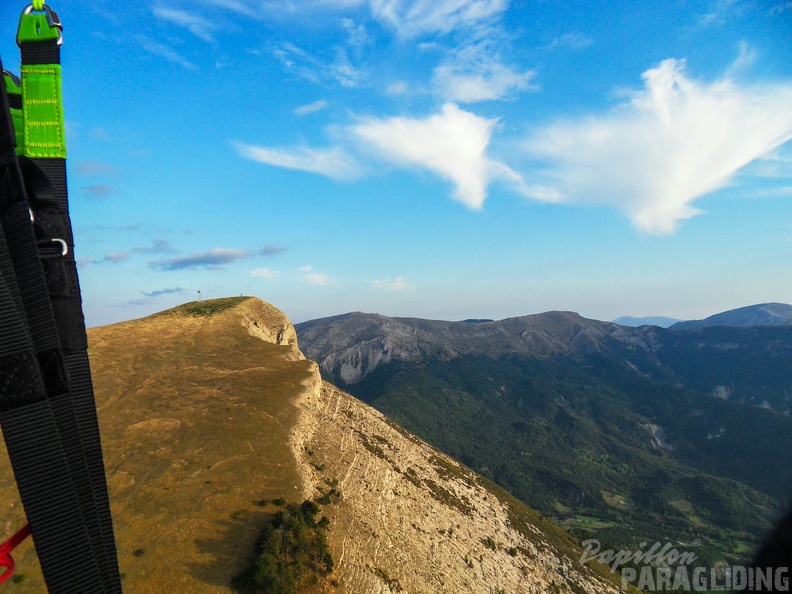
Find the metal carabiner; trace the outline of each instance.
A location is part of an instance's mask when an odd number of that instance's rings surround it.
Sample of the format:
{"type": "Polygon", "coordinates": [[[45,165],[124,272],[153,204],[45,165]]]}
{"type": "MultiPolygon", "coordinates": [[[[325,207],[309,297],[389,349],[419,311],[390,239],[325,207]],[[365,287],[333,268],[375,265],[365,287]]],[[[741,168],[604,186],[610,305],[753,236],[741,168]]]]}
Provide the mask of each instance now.
{"type": "Polygon", "coordinates": [[[51,27],[57,28],[62,31],[63,27],[58,14],[49,7],[43,3],[41,9],[36,9],[35,4],[31,4],[24,8],[20,16],[24,16],[33,12],[45,12],[48,24],[51,27]]]}
{"type": "MultiPolygon", "coordinates": [[[[45,13],[48,26],[52,29],[58,29],[58,34],[57,45],[62,45],[63,39],[62,33],[63,29],[63,26],[57,13],[48,6],[42,3],[41,9],[37,10],[33,3],[24,8],[20,16],[20,25],[24,18],[34,12],[43,12],[45,13]]],[[[21,46],[21,43],[19,39],[19,32],[18,30],[17,39],[17,44],[21,46]]]]}

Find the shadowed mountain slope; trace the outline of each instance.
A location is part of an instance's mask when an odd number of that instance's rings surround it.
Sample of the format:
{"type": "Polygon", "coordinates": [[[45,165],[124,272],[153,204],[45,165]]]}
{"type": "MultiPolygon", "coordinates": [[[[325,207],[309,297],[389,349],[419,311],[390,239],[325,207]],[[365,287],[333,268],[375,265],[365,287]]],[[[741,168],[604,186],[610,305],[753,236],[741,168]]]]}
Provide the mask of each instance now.
{"type": "MultiPolygon", "coordinates": [[[[558,588],[591,593],[617,591],[606,575],[579,564],[580,553],[570,536],[471,471],[422,442],[359,401],[322,381],[316,364],[304,358],[297,347],[293,326],[281,312],[256,298],[233,298],[187,304],[143,319],[89,330],[90,351],[124,591],[130,593],[231,592],[230,582],[252,562],[258,535],[285,503],[314,499],[329,523],[326,537],[334,563],[332,574],[305,580],[300,592],[415,592],[546,592],[558,588]]],[[[25,521],[4,452],[0,452],[0,510],[3,532],[9,534],[25,521]]],[[[30,540],[16,550],[18,582],[5,586],[11,592],[42,592],[44,587],[30,540]]]]}
{"type": "Polygon", "coordinates": [[[479,323],[421,320],[355,313],[297,324],[297,332],[306,355],[319,362],[325,378],[377,408],[403,426],[510,490],[530,505],[564,522],[565,526],[615,542],[661,538],[705,541],[713,558],[745,554],[755,545],[792,492],[792,469],[784,446],[792,437],[792,327],[712,327],[683,333],[652,326],[633,328],[587,319],[566,311],[550,313],[479,323]]]}

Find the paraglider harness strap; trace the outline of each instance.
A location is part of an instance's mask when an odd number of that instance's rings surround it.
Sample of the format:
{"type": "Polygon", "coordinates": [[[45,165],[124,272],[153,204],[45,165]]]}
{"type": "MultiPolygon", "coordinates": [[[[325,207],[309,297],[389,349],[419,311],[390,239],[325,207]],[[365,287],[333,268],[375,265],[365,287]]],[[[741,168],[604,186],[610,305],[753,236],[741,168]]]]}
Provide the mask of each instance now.
{"type": "MultiPolygon", "coordinates": [[[[68,207],[65,130],[62,103],[60,53],[63,29],[57,14],[41,0],[36,0],[22,11],[16,39],[21,51],[21,79],[5,71],[0,89],[0,424],[44,578],[50,592],[121,593],[121,586],[94,398],[87,353],[87,343],[68,207]]],[[[15,565],[9,552],[27,536],[25,526],[0,548],[0,583],[10,577],[15,565]]]]}

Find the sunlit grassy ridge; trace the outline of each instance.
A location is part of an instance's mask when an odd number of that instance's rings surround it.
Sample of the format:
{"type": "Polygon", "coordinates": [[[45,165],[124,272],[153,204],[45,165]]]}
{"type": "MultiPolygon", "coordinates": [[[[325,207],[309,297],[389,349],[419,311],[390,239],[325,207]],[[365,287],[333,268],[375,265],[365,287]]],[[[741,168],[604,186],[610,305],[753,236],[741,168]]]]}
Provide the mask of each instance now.
{"type": "MultiPolygon", "coordinates": [[[[275,506],[260,507],[256,502],[284,497],[298,498],[303,484],[288,441],[298,415],[294,405],[312,371],[311,362],[290,360],[292,349],[263,341],[247,333],[240,323],[240,311],[248,297],[189,303],[143,319],[89,330],[90,354],[120,561],[125,592],[161,592],[163,583],[174,591],[227,592],[231,578],[245,567],[260,531],[276,510],[275,506]]],[[[16,592],[44,592],[33,549],[27,542],[16,556],[18,572],[27,578],[14,586],[16,592]]],[[[13,481],[4,456],[0,456],[0,493],[13,492],[13,481]]],[[[21,526],[18,501],[6,496],[2,517],[21,526]]]]}
{"type": "Polygon", "coordinates": [[[154,317],[180,315],[199,317],[211,316],[233,308],[246,301],[251,299],[250,295],[237,297],[222,298],[204,301],[202,300],[186,303],[164,311],[154,314],[154,317]]]}

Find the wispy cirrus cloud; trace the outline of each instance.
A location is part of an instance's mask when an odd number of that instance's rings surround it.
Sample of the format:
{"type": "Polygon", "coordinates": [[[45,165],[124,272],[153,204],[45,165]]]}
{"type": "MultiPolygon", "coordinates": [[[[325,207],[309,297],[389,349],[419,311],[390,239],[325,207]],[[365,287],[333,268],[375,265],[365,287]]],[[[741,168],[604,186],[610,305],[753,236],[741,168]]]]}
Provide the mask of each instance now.
{"type": "Polygon", "coordinates": [[[374,280],[370,281],[372,288],[376,290],[390,292],[412,292],[416,290],[416,285],[408,280],[404,277],[400,276],[392,279],[374,280]]]}
{"type": "Polygon", "coordinates": [[[339,284],[338,281],[332,278],[326,273],[316,271],[312,266],[308,265],[299,268],[298,271],[300,278],[305,284],[316,286],[334,286],[339,284]]]}
{"type": "Polygon", "coordinates": [[[85,186],[82,188],[90,197],[101,199],[120,194],[119,190],[106,184],[96,184],[94,185],[85,186]]]}
{"type": "Polygon", "coordinates": [[[148,254],[158,254],[175,253],[177,250],[167,240],[161,239],[154,239],[149,246],[142,246],[133,248],[132,252],[148,254]]]}
{"type": "Polygon", "coordinates": [[[746,172],[758,177],[773,178],[792,178],[792,150],[786,151],[779,149],[763,156],[746,168],[746,172]]]}
{"type": "Polygon", "coordinates": [[[753,195],[759,198],[792,198],[792,186],[781,186],[779,187],[755,190],[753,195]]]}
{"type": "Polygon", "coordinates": [[[149,263],[149,267],[165,271],[206,269],[211,270],[222,270],[223,266],[250,257],[250,253],[245,250],[222,248],[213,248],[212,250],[194,253],[179,257],[168,259],[157,260],[149,263]]]}
{"type": "Polygon", "coordinates": [[[128,258],[128,254],[124,252],[111,252],[101,258],[82,258],[78,260],[78,266],[82,268],[94,265],[108,263],[117,265],[125,262],[128,258]]]}
{"type": "Polygon", "coordinates": [[[578,33],[567,33],[554,38],[552,42],[549,44],[548,49],[570,49],[574,50],[583,49],[590,46],[594,43],[594,40],[588,36],[578,33]]]}
{"type": "Polygon", "coordinates": [[[280,271],[267,268],[259,268],[250,271],[250,276],[256,278],[267,280],[273,280],[282,276],[282,272],[280,271]]]}
{"type": "Polygon", "coordinates": [[[152,10],[155,17],[162,21],[170,23],[187,30],[200,39],[213,44],[215,40],[213,33],[218,29],[216,23],[192,12],[160,6],[155,6],[152,10]]]}
{"type": "Polygon", "coordinates": [[[316,149],[307,147],[280,148],[259,146],[240,143],[233,143],[237,153],[244,158],[264,164],[323,175],[336,180],[343,180],[358,177],[361,173],[361,168],[357,160],[341,147],[336,146],[323,149],[316,149]]]}
{"type": "Polygon", "coordinates": [[[151,54],[165,59],[186,69],[195,71],[199,69],[197,65],[171,47],[151,39],[143,35],[136,35],[135,39],[142,49],[151,54]]]}
{"type": "Polygon", "coordinates": [[[262,18],[261,11],[253,8],[250,2],[246,0],[204,0],[204,4],[228,10],[244,16],[256,18],[262,18]]]}
{"type": "Polygon", "coordinates": [[[775,16],[788,12],[792,12],[792,1],[786,1],[778,3],[770,8],[768,15],[775,16]]]}
{"type": "Polygon", "coordinates": [[[326,100],[322,99],[298,107],[293,109],[293,113],[301,116],[310,114],[318,112],[323,110],[327,108],[329,104],[326,100]]]}
{"type": "Polygon", "coordinates": [[[105,175],[109,175],[118,173],[118,169],[103,162],[97,161],[80,161],[74,164],[78,174],[87,177],[97,177],[105,175]]]}
{"type": "Polygon", "coordinates": [[[712,0],[709,5],[709,10],[699,17],[698,23],[703,26],[707,27],[712,26],[718,26],[726,24],[729,20],[742,14],[747,8],[742,0],[712,0]]]}
{"type": "Polygon", "coordinates": [[[180,287],[175,287],[171,288],[168,288],[156,290],[148,292],[140,292],[143,296],[149,299],[155,298],[163,295],[176,294],[180,294],[184,293],[184,289],[180,287]]]}
{"type": "Polygon", "coordinates": [[[358,88],[366,77],[366,72],[355,64],[347,46],[337,45],[330,48],[322,54],[316,54],[309,52],[293,43],[287,42],[274,50],[273,54],[287,70],[300,77],[316,84],[347,88],[358,88]]]}
{"type": "Polygon", "coordinates": [[[287,251],[287,249],[276,245],[268,244],[259,251],[260,255],[265,256],[272,256],[277,255],[283,253],[287,251]]]}
{"type": "Polygon", "coordinates": [[[508,0],[369,0],[370,8],[374,17],[391,27],[402,37],[414,37],[430,34],[445,34],[460,30],[469,30],[487,24],[504,13],[509,4],[508,0]]]}
{"type": "Polygon", "coordinates": [[[530,83],[536,75],[535,71],[529,70],[521,71],[503,64],[489,42],[477,42],[454,52],[452,56],[434,69],[433,84],[436,94],[449,101],[460,103],[470,103],[488,100],[499,100],[516,92],[536,88],[530,83]]]}
{"type": "Polygon", "coordinates": [[[535,130],[523,145],[529,157],[548,164],[545,168],[533,170],[530,175],[555,191],[559,201],[569,203],[595,203],[613,206],[623,211],[638,229],[651,234],[671,234],[680,222],[701,212],[693,205],[696,199],[726,186],[744,166],[770,153],[792,138],[792,81],[758,84],[739,84],[727,77],[710,83],[693,80],[685,73],[685,61],[670,59],[643,73],[644,88],[630,93],[626,101],[607,112],[557,122],[535,130]]]}

